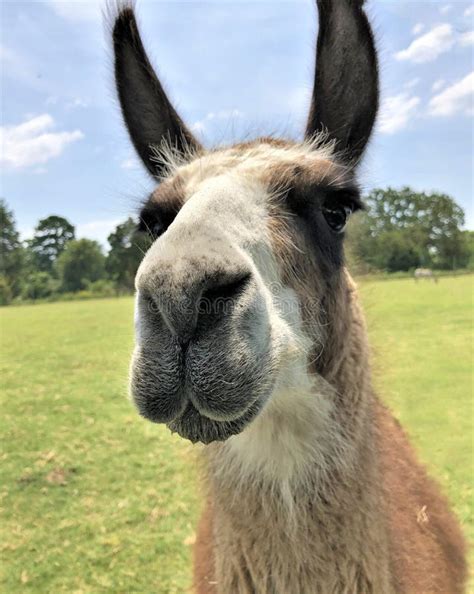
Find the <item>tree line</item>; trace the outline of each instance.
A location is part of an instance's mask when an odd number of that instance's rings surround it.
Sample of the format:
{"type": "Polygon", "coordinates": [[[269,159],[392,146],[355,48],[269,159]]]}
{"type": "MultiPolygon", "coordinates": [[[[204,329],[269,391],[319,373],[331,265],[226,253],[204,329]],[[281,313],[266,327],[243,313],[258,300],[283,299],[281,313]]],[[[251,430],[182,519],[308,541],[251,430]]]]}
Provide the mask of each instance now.
{"type": "MultiPolygon", "coordinates": [[[[13,214],[4,200],[0,200],[0,305],[15,301],[64,298],[83,296],[108,296],[133,292],[135,274],[143,255],[150,245],[151,239],[137,230],[137,222],[131,217],[118,225],[108,237],[109,250],[106,254],[98,242],[88,239],[77,239],[74,226],[64,217],[53,215],[38,221],[31,239],[21,242],[13,214]]],[[[463,230],[464,212],[450,196],[437,193],[420,193],[406,187],[401,189],[375,189],[364,198],[366,209],[352,218],[348,228],[347,257],[350,267],[355,273],[408,271],[418,267],[424,267],[444,270],[474,268],[473,238],[474,232],[463,230]]]]}
{"type": "Polygon", "coordinates": [[[25,241],[20,240],[13,213],[4,200],[0,200],[0,304],[7,304],[13,301],[64,298],[76,296],[109,296],[132,293],[135,274],[144,253],[150,244],[150,239],[137,231],[137,223],[132,217],[117,226],[108,237],[109,250],[105,254],[101,245],[96,241],[88,239],[77,239],[74,226],[64,217],[53,215],[40,220],[34,230],[33,237],[25,241]]]}
{"type": "Polygon", "coordinates": [[[407,271],[420,267],[442,270],[473,268],[473,232],[462,230],[465,222],[465,215],[463,210],[448,194],[416,192],[407,187],[398,190],[392,189],[375,189],[364,198],[366,209],[359,215],[354,217],[348,232],[348,249],[350,258],[355,266],[362,270],[391,272],[407,271]]]}

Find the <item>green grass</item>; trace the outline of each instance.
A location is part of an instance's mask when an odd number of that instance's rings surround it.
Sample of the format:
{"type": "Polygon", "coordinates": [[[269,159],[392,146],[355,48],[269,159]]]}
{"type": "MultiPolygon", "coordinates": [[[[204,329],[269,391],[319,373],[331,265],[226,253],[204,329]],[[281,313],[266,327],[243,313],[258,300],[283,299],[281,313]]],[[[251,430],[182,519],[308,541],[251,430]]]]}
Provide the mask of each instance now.
{"type": "MultiPolygon", "coordinates": [[[[3,308],[1,312],[2,352],[1,482],[0,560],[0,592],[69,593],[186,593],[190,583],[191,547],[200,501],[196,467],[196,449],[168,433],[166,429],[140,420],[126,399],[127,366],[132,342],[132,298],[3,308]]],[[[444,279],[438,284],[403,280],[360,284],[375,353],[375,382],[410,433],[423,459],[442,483],[468,533],[473,537],[470,510],[472,499],[472,277],[444,279]]]]}
{"type": "Polygon", "coordinates": [[[473,503],[473,343],[473,276],[443,278],[437,285],[427,279],[416,283],[412,279],[382,282],[359,283],[366,314],[373,351],[374,381],[379,393],[408,431],[422,461],[440,482],[464,527],[464,531],[470,542],[474,544],[473,503]]]}

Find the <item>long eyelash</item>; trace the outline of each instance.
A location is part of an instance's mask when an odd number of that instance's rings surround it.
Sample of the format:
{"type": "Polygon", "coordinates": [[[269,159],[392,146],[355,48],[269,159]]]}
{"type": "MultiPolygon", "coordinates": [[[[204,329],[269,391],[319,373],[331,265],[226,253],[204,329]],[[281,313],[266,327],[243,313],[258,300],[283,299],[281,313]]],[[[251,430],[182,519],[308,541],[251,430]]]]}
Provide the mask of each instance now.
{"type": "Polygon", "coordinates": [[[343,189],[330,189],[327,193],[326,199],[324,200],[324,204],[331,205],[340,205],[347,206],[351,209],[352,213],[364,209],[364,205],[360,197],[360,194],[357,188],[347,188],[343,189]]]}
{"type": "MultiPolygon", "coordinates": [[[[132,245],[138,249],[144,257],[146,255],[146,251],[144,251],[138,243],[134,242],[133,243],[132,245]]],[[[150,244],[149,248],[151,246],[151,242],[150,244]]]]}
{"type": "Polygon", "coordinates": [[[150,236],[152,235],[152,231],[147,222],[146,219],[141,216],[140,215],[139,220],[138,231],[147,232],[150,236]],[[145,229],[143,228],[144,226],[145,228],[145,229]]]}
{"type": "MultiPolygon", "coordinates": [[[[141,217],[139,217],[139,223],[137,226],[137,230],[142,233],[146,233],[147,241],[148,239],[148,244],[147,249],[149,249],[153,243],[152,234],[151,230],[146,221],[146,220],[141,217]],[[142,228],[145,227],[146,229],[142,228]]],[[[135,243],[135,245],[140,251],[144,256],[146,252],[144,252],[138,244],[139,243],[135,243]]]]}

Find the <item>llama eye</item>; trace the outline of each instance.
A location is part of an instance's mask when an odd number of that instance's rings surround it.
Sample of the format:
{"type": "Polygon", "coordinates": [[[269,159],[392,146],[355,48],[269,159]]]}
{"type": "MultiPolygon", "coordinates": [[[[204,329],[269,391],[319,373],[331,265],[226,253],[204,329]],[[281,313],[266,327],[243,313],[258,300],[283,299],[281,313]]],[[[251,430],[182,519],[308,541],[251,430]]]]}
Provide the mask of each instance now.
{"type": "Polygon", "coordinates": [[[338,206],[324,206],[322,210],[324,216],[326,221],[333,231],[340,233],[344,230],[347,220],[349,216],[352,212],[352,208],[346,205],[340,205],[338,206]]]}

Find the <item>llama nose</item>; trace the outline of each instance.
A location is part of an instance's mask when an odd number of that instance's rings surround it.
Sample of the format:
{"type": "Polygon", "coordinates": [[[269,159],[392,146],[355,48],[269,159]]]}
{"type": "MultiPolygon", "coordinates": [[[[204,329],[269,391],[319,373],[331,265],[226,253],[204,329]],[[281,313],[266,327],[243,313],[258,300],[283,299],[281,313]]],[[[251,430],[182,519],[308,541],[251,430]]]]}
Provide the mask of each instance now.
{"type": "Polygon", "coordinates": [[[187,346],[195,334],[197,329],[205,326],[209,328],[233,309],[235,304],[249,282],[251,275],[246,269],[232,272],[209,273],[198,279],[190,277],[181,285],[166,280],[154,291],[153,300],[157,306],[156,311],[162,318],[173,335],[183,347],[187,346]]]}

